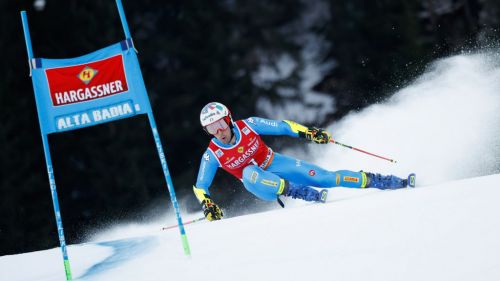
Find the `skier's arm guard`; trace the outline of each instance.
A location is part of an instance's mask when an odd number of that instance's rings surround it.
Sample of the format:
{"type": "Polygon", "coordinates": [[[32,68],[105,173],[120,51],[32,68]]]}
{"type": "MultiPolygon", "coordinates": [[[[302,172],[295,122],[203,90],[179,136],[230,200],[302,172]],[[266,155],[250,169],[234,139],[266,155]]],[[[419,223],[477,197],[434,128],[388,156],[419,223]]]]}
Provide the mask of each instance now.
{"type": "Polygon", "coordinates": [[[204,189],[200,188],[197,188],[197,187],[193,185],[193,190],[195,195],[200,203],[207,197],[209,197],[209,196],[204,189]]]}
{"type": "Polygon", "coordinates": [[[314,127],[309,128],[295,122],[287,120],[283,121],[288,124],[293,132],[297,133],[298,137],[308,139],[306,140],[317,142],[315,143],[325,144],[329,143],[332,138],[330,134],[326,131],[322,129],[314,127]]]}

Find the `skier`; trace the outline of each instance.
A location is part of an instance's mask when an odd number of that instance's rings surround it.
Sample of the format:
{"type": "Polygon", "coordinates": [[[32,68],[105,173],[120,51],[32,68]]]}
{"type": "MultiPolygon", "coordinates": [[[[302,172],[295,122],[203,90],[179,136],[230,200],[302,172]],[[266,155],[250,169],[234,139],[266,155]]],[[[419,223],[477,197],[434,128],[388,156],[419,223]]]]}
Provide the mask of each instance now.
{"type": "Polygon", "coordinates": [[[202,109],[200,119],[202,127],[212,138],[205,153],[202,157],[196,184],[193,188],[195,195],[201,204],[205,216],[209,221],[218,220],[223,217],[223,213],[219,206],[210,198],[209,189],[218,167],[222,168],[242,181],[245,188],[259,198],[268,201],[277,200],[283,206],[279,196],[291,197],[316,202],[325,202],[327,194],[327,189],[319,191],[311,187],[326,188],[334,187],[396,189],[406,187],[408,183],[407,179],[402,179],[392,175],[386,176],[361,171],[357,172],[345,170],[333,171],[328,171],[305,161],[289,157],[275,152],[261,140],[260,135],[285,135],[302,138],[321,144],[328,144],[333,137],[325,130],[313,127],[309,128],[289,120],[278,121],[255,117],[234,121],[228,108],[219,102],[211,102],[202,109]]]}

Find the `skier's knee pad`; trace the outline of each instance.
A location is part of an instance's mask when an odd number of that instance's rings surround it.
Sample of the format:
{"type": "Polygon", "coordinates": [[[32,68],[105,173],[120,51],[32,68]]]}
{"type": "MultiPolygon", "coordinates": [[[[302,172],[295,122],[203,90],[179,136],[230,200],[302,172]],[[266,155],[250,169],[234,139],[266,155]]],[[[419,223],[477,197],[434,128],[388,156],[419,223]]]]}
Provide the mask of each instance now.
{"type": "Polygon", "coordinates": [[[243,175],[242,180],[244,185],[246,189],[255,195],[259,198],[263,200],[270,201],[276,200],[277,196],[282,193],[285,186],[285,181],[278,176],[270,172],[264,170],[254,165],[251,165],[243,169],[243,175]]]}

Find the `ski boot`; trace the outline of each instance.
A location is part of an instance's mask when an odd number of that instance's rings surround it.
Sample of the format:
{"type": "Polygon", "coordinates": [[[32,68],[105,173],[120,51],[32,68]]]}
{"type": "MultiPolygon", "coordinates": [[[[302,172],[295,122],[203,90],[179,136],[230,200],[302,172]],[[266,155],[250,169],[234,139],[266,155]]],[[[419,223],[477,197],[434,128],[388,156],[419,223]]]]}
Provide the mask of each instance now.
{"type": "Polygon", "coordinates": [[[287,197],[291,197],[295,199],[302,199],[306,201],[325,203],[327,198],[328,190],[324,189],[320,191],[318,191],[308,186],[299,185],[292,182],[287,182],[284,190],[282,194],[287,197]]]}
{"type": "MultiPolygon", "coordinates": [[[[396,189],[403,188],[408,186],[408,179],[402,179],[392,175],[388,175],[386,176],[376,173],[371,173],[365,172],[365,173],[367,177],[367,181],[366,188],[376,188],[384,190],[387,189],[396,189]]],[[[413,182],[414,184],[414,179],[413,182]]]]}

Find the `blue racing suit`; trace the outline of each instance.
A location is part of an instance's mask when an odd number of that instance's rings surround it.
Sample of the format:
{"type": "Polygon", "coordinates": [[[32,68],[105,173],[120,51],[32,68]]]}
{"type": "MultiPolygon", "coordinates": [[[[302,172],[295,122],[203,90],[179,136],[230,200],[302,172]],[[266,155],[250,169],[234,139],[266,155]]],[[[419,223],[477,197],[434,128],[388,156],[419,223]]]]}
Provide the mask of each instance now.
{"type": "MultiPolygon", "coordinates": [[[[256,165],[250,165],[243,169],[242,181],[246,189],[261,199],[269,201],[274,200],[280,195],[283,189],[283,183],[285,180],[295,184],[323,188],[327,188],[340,186],[354,188],[361,188],[366,186],[366,175],[361,172],[356,172],[345,170],[333,171],[329,171],[311,163],[274,152],[274,157],[269,165],[264,169],[256,165]]],[[[273,120],[256,117],[252,117],[244,120],[247,125],[258,135],[282,135],[294,137],[299,137],[299,133],[293,127],[290,121],[283,121],[273,120]]],[[[212,150],[207,149],[202,158],[195,188],[195,193],[197,197],[201,202],[203,198],[202,194],[210,195],[209,188],[217,170],[221,166],[212,150]]],[[[233,132],[235,135],[237,145],[242,134],[238,128],[233,127],[233,132]]],[[[215,138],[213,140],[218,146],[230,148],[234,144],[223,144],[215,138]]]]}

